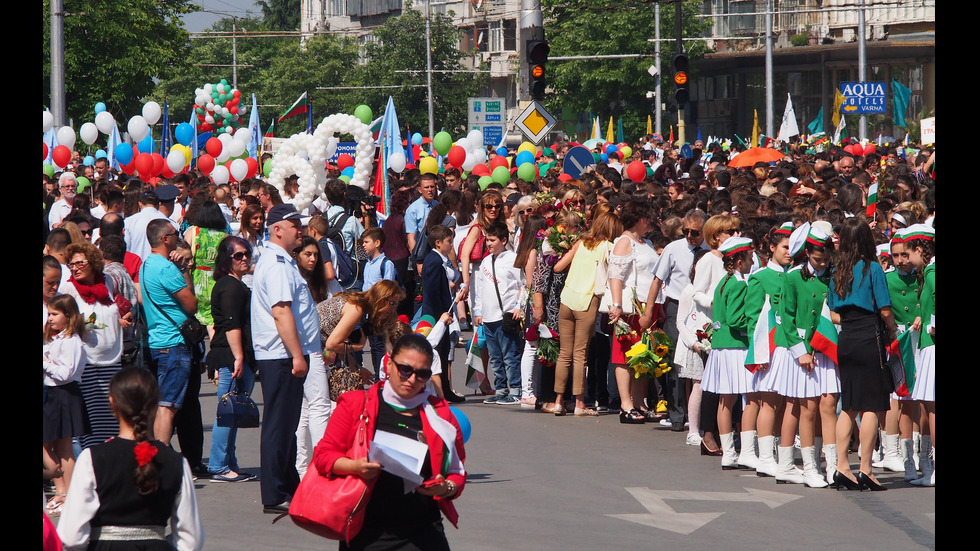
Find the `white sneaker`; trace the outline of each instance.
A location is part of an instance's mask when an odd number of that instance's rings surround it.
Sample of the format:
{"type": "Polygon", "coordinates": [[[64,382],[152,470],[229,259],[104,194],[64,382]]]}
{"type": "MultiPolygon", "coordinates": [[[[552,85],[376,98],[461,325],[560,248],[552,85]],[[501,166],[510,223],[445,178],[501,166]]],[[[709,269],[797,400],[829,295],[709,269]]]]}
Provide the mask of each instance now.
{"type": "Polygon", "coordinates": [[[699,447],[701,442],[701,438],[698,434],[692,433],[688,433],[686,440],[687,445],[695,446],[699,447]]]}

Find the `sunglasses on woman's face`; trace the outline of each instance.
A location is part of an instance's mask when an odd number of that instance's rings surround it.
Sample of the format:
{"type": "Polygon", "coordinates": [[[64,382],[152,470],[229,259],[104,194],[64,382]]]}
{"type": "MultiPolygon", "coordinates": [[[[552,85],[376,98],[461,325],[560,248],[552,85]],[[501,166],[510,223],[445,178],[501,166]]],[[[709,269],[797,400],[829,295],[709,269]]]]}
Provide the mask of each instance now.
{"type": "Polygon", "coordinates": [[[409,380],[414,373],[417,381],[423,382],[428,380],[432,375],[432,369],[423,369],[415,370],[412,366],[400,364],[391,359],[392,363],[396,366],[399,376],[404,380],[409,380]]]}
{"type": "Polygon", "coordinates": [[[494,209],[498,210],[502,207],[502,203],[495,203],[491,204],[484,204],[483,207],[485,209],[494,209]]]}
{"type": "Polygon", "coordinates": [[[534,212],[534,208],[533,207],[531,208],[527,208],[519,212],[522,212],[520,213],[526,216],[531,214],[534,212]]]}
{"type": "Polygon", "coordinates": [[[250,258],[250,253],[242,251],[240,251],[233,254],[232,257],[234,260],[239,261],[244,260],[242,259],[250,258]]]}

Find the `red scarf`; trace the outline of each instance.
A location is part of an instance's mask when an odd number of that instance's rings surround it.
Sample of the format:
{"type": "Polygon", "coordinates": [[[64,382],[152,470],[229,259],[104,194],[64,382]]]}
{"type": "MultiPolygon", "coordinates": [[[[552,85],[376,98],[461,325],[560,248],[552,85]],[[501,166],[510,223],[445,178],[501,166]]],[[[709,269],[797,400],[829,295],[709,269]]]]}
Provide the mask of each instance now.
{"type": "Polygon", "coordinates": [[[114,303],[105,284],[105,278],[103,274],[97,274],[93,285],[88,285],[78,282],[72,275],[68,281],[73,284],[79,295],[87,304],[93,304],[97,302],[107,306],[114,303]]]}

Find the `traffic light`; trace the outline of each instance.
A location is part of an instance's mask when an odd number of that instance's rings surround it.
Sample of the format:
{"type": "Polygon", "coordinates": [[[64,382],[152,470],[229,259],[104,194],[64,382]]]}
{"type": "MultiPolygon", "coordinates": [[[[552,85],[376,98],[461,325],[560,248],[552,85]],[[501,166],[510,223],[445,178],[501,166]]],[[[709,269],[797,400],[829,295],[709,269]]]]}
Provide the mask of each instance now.
{"type": "Polygon", "coordinates": [[[687,54],[682,52],[675,55],[673,59],[674,72],[673,79],[675,87],[675,92],[674,97],[678,104],[682,106],[689,101],[690,95],[688,86],[689,80],[689,59],[687,54]]]}
{"type": "Polygon", "coordinates": [[[545,97],[545,92],[547,84],[546,78],[547,74],[546,69],[550,47],[546,41],[533,39],[526,42],[526,59],[529,66],[529,92],[531,97],[535,100],[542,101],[545,97]]]}

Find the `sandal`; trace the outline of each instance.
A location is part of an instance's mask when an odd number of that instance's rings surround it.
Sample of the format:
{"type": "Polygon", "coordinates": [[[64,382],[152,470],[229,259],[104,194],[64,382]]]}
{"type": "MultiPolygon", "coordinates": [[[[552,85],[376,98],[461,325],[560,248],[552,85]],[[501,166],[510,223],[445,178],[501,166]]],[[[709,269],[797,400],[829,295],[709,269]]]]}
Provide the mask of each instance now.
{"type": "Polygon", "coordinates": [[[574,417],[590,417],[599,415],[597,410],[591,408],[585,407],[587,408],[574,408],[574,417]]]}
{"type": "Polygon", "coordinates": [[[644,424],[646,421],[646,417],[637,409],[633,409],[629,411],[622,410],[619,416],[621,424],[644,424]]]}
{"type": "Polygon", "coordinates": [[[49,499],[46,505],[46,510],[49,515],[53,516],[58,515],[62,512],[62,508],[65,500],[66,494],[58,494],[56,493],[49,499]],[[60,501],[56,499],[61,498],[60,501]]]}
{"type": "Polygon", "coordinates": [[[565,406],[559,403],[556,403],[555,407],[553,410],[555,416],[565,416],[567,412],[565,406]]]}

